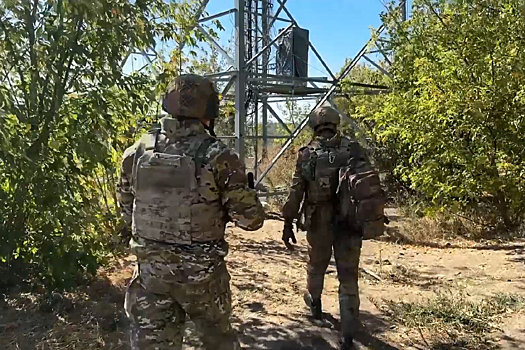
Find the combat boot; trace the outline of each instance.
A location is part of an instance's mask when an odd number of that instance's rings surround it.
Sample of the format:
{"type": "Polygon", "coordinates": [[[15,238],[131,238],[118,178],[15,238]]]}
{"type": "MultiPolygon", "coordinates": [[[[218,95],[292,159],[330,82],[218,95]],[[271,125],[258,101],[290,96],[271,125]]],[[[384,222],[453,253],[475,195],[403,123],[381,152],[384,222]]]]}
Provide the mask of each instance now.
{"type": "Polygon", "coordinates": [[[341,341],[341,345],[340,350],[351,350],[355,349],[353,341],[353,338],[349,337],[343,337],[341,341]]]}
{"type": "Polygon", "coordinates": [[[317,320],[321,320],[322,318],[322,307],[321,300],[320,298],[316,299],[312,298],[310,294],[307,292],[305,292],[303,297],[306,304],[310,309],[312,317],[317,320]]]}
{"type": "Polygon", "coordinates": [[[340,310],[341,322],[342,337],[343,335],[341,350],[354,349],[353,343],[353,339],[355,334],[359,327],[358,313],[359,315],[358,305],[355,299],[347,295],[339,295],[340,310]]]}

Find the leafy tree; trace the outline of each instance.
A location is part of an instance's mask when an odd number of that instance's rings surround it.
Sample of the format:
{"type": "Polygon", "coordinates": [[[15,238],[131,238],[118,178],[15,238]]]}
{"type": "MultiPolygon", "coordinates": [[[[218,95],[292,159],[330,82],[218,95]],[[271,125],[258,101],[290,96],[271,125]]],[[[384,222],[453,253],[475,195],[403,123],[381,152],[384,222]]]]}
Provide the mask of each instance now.
{"type": "Polygon", "coordinates": [[[153,48],[159,40],[177,40],[191,47],[200,40],[191,30],[194,23],[193,16],[198,4],[194,1],[171,4],[161,0],[31,0],[5,0],[0,3],[0,136],[0,269],[3,283],[15,273],[38,278],[49,284],[60,286],[71,284],[79,275],[95,272],[98,264],[113,247],[111,237],[119,228],[114,187],[121,153],[135,136],[137,121],[155,114],[157,93],[174,73],[167,70],[157,82],[149,73],[124,74],[123,66],[131,51],[153,48]]]}
{"type": "Polygon", "coordinates": [[[525,176],[525,35],[525,3],[520,0],[415,0],[410,20],[403,23],[398,12],[392,12],[383,18],[388,30],[390,46],[396,52],[392,70],[395,77],[393,93],[387,97],[383,107],[374,116],[376,138],[397,155],[395,173],[439,207],[481,215],[493,223],[501,223],[509,230],[522,222],[525,212],[524,186],[525,176]]]}

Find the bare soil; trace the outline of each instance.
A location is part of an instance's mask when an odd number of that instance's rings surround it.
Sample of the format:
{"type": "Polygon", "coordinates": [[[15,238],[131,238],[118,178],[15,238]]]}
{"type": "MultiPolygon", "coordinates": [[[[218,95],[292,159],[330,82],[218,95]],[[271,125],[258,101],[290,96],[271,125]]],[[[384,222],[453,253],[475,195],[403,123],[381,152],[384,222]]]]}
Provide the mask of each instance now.
{"type": "MultiPolygon", "coordinates": [[[[432,248],[404,245],[386,241],[365,241],[362,251],[360,285],[362,326],[357,335],[359,349],[445,349],[460,348],[450,344],[442,344],[438,347],[430,346],[427,332],[408,329],[390,320],[382,308],[383,299],[409,302],[433,297],[440,293],[459,290],[470,298],[479,299],[499,292],[522,294],[525,288],[525,246],[524,242],[479,244],[468,242],[444,242],[432,248]]],[[[311,320],[302,298],[305,284],[307,251],[305,235],[299,234],[297,247],[293,252],[286,250],[280,239],[283,222],[269,220],[262,229],[256,232],[247,232],[234,228],[227,228],[230,251],[228,258],[234,306],[233,321],[245,349],[280,349],[284,350],[315,349],[337,349],[340,324],[338,309],[338,282],[334,262],[330,265],[326,276],[323,303],[326,321],[319,323],[311,320]]],[[[24,293],[14,290],[0,301],[0,349],[127,349],[127,321],[122,310],[125,287],[132,274],[135,259],[130,256],[101,271],[96,281],[71,293],[55,294],[45,297],[37,293],[24,293]]],[[[491,339],[490,347],[503,349],[525,349],[525,313],[514,312],[504,316],[487,337],[491,339]]],[[[188,349],[197,347],[190,324],[188,349]]],[[[400,229],[399,219],[392,222],[390,230],[400,229]]]]}

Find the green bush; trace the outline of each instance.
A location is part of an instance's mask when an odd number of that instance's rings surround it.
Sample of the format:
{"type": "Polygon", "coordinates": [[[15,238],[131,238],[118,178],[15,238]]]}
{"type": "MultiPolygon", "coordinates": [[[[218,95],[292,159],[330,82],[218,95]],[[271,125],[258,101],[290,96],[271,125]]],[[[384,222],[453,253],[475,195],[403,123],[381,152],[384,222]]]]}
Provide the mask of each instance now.
{"type": "Polygon", "coordinates": [[[393,93],[387,96],[379,109],[369,119],[373,124],[373,135],[378,145],[383,149],[391,162],[392,174],[438,208],[480,216],[509,230],[516,228],[523,220],[525,213],[524,183],[525,179],[524,147],[525,140],[525,7],[521,0],[483,0],[479,1],[445,0],[414,0],[411,18],[405,22],[401,21],[399,12],[392,12],[383,18],[388,30],[389,44],[394,51],[394,61],[390,71],[394,74],[393,93]]]}
{"type": "MultiPolygon", "coordinates": [[[[77,278],[96,271],[98,263],[114,249],[112,238],[119,228],[114,184],[118,173],[121,153],[135,138],[138,120],[146,120],[157,113],[156,95],[164,84],[147,73],[126,75],[123,66],[130,52],[154,46],[157,38],[185,40],[189,46],[195,45],[197,39],[185,30],[192,22],[196,1],[170,5],[162,0],[32,1],[9,1],[0,3],[0,131],[0,271],[3,283],[9,283],[12,277],[17,275],[21,278],[35,277],[49,285],[63,287],[74,284],[77,278]]],[[[168,80],[169,73],[160,77],[168,80]]],[[[166,72],[171,73],[167,63],[166,72]]]]}

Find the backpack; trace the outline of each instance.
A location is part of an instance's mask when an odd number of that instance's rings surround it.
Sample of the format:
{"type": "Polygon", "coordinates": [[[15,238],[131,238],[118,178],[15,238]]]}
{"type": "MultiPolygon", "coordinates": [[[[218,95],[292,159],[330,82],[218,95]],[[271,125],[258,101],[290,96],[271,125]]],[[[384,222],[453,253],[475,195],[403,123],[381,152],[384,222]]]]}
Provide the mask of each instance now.
{"type": "Polygon", "coordinates": [[[363,162],[356,163],[356,159],[352,158],[345,167],[340,168],[339,173],[339,184],[337,190],[337,195],[339,199],[337,221],[337,225],[342,229],[347,229],[356,232],[360,232],[365,240],[377,238],[383,234],[385,222],[384,208],[385,200],[384,193],[381,187],[379,176],[367,163],[363,162]]]}

